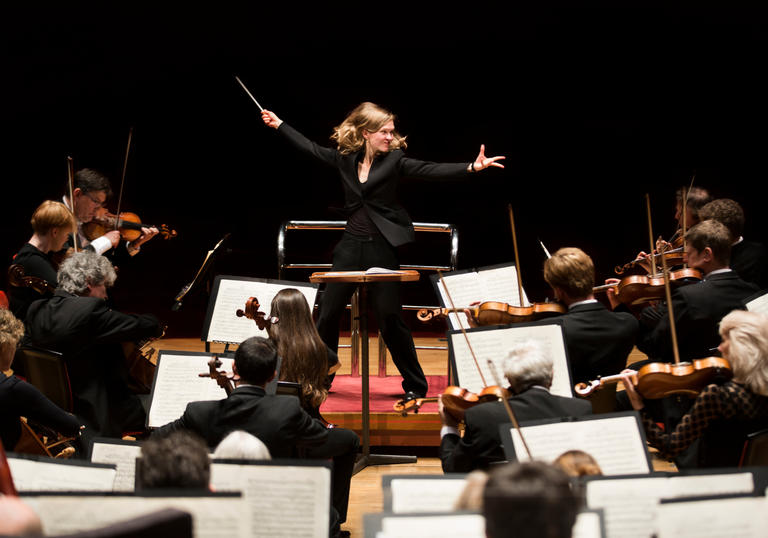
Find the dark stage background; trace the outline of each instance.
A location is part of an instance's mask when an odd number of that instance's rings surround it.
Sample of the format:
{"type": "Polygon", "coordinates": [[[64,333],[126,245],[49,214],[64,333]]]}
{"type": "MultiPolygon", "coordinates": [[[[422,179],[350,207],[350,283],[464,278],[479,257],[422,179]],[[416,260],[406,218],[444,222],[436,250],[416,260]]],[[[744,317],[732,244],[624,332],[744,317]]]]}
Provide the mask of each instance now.
{"type": "MultiPolygon", "coordinates": [[[[409,180],[403,183],[400,198],[414,220],[455,223],[460,229],[459,266],[465,269],[513,260],[507,203],[515,209],[523,281],[531,298],[542,301],[548,291],[540,275],[544,256],[539,239],[552,251],[563,246],[580,246],[594,257],[600,280],[648,245],[644,195],[650,193],[655,235],[670,235],[674,228],[674,190],[690,181],[741,202],[747,212],[747,238],[768,241],[763,196],[767,111],[765,73],[768,31],[764,12],[750,9],[589,8],[481,8],[473,4],[451,13],[444,3],[431,6],[390,5],[377,14],[336,3],[321,8],[282,4],[198,8],[80,7],[2,8],[3,171],[2,256],[6,262],[31,234],[27,219],[44,198],[60,198],[66,178],[66,156],[72,156],[76,165],[105,171],[118,189],[128,131],[134,129],[122,207],[152,224],[166,223],[180,232],[175,241],[152,240],[120,273],[114,301],[126,311],[152,311],[169,323],[169,336],[199,336],[207,299],[204,287],[191,292],[178,314],[169,311],[174,296],[194,275],[208,250],[226,233],[232,234],[212,273],[276,278],[276,233],[282,220],[339,218],[328,209],[343,204],[335,173],[297,155],[260,122],[259,111],[233,79],[238,74],[264,106],[317,142],[327,143],[331,130],[359,101],[372,100],[398,113],[400,131],[408,135],[410,156],[435,161],[471,161],[483,142],[489,155],[506,154],[506,169],[487,171],[461,182],[440,183],[409,180]]],[[[432,300],[429,285],[404,289],[406,301],[432,300]]],[[[299,262],[302,240],[290,244],[299,262]]],[[[319,253],[329,257],[334,238],[319,253]]],[[[422,249],[410,249],[409,257],[423,255],[422,249]]]]}

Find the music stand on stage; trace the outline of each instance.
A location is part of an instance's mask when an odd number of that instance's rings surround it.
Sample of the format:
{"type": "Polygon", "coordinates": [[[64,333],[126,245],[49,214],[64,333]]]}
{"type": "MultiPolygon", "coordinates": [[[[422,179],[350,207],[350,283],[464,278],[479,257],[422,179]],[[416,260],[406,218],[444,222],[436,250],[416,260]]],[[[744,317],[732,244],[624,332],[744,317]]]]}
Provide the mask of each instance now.
{"type": "Polygon", "coordinates": [[[361,339],[362,389],[362,423],[363,427],[362,444],[362,456],[356,461],[353,474],[356,474],[367,466],[374,465],[406,463],[416,463],[416,456],[370,454],[370,447],[369,362],[368,318],[367,299],[367,284],[379,282],[394,282],[418,281],[420,276],[417,270],[402,270],[398,271],[384,270],[388,272],[346,271],[314,272],[309,279],[311,283],[356,283],[359,296],[359,330],[361,339]]]}

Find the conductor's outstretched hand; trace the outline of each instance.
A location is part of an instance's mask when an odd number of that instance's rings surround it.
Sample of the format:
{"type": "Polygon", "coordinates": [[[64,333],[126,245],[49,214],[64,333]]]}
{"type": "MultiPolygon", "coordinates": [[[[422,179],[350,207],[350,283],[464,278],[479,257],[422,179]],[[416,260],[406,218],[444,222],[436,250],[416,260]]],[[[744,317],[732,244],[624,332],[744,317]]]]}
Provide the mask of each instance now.
{"type": "Polygon", "coordinates": [[[504,168],[503,164],[498,161],[505,159],[505,156],[499,156],[487,158],[485,155],[485,147],[483,143],[480,147],[479,154],[474,162],[472,167],[474,171],[478,171],[482,170],[491,166],[502,168],[504,168]]]}
{"type": "Polygon", "coordinates": [[[276,129],[282,124],[282,120],[279,119],[274,113],[266,109],[261,112],[262,119],[267,126],[276,129]]]}

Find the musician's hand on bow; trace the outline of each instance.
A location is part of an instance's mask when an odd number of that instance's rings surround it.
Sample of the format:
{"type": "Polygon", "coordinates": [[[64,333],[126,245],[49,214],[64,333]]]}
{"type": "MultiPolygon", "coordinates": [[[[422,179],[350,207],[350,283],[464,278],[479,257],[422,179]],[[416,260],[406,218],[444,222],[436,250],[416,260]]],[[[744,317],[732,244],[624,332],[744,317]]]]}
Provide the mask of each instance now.
{"type": "Polygon", "coordinates": [[[471,166],[471,170],[476,172],[482,170],[491,166],[502,168],[504,168],[503,164],[496,162],[505,159],[505,156],[498,156],[489,158],[485,156],[485,148],[484,144],[481,144],[479,153],[476,159],[471,166]]]}
{"type": "MultiPolygon", "coordinates": [[[[464,309],[464,313],[467,319],[470,328],[475,328],[480,325],[478,320],[469,308],[464,309]]],[[[482,302],[478,301],[473,301],[469,306],[471,307],[479,305],[482,302]]]]}
{"type": "Polygon", "coordinates": [[[266,109],[261,112],[262,119],[267,126],[276,129],[283,123],[274,113],[266,109]]]}
{"type": "Polygon", "coordinates": [[[637,379],[637,371],[630,369],[625,369],[620,374],[622,378],[622,382],[633,409],[640,410],[644,408],[644,402],[642,398],[635,388],[635,386],[637,379]]]}
{"type": "Polygon", "coordinates": [[[438,411],[444,426],[454,427],[458,427],[459,423],[456,419],[445,411],[444,405],[442,401],[442,398],[438,398],[438,411]]]}
{"type": "Polygon", "coordinates": [[[119,244],[121,237],[119,230],[112,230],[102,235],[111,241],[112,245],[112,248],[116,248],[119,244]]]}
{"type": "MultiPolygon", "coordinates": [[[[615,309],[620,303],[617,296],[617,288],[611,287],[606,289],[606,296],[610,304],[612,309],[615,309]]],[[[617,278],[609,278],[605,280],[605,284],[608,285],[618,284],[621,281],[617,278]]]]}

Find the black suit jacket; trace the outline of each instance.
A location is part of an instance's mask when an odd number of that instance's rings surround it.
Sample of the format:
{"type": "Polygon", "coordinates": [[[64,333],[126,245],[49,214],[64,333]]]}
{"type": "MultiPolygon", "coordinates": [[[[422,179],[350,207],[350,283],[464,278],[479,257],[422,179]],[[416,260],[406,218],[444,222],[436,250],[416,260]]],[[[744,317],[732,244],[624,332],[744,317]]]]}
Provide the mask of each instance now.
{"type": "Polygon", "coordinates": [[[128,373],[121,343],[161,336],[162,330],[158,321],[153,315],[129,315],[110,309],[103,299],[77,296],[58,289],[50,300],[42,300],[32,303],[27,311],[25,343],[62,353],[66,362],[73,395],[73,411],[86,424],[88,435],[119,436],[125,431],[134,431],[143,427],[145,415],[139,400],[127,387],[128,373]]]}
{"type": "Polygon", "coordinates": [[[739,276],[742,280],[757,285],[760,290],[768,289],[768,250],[762,243],[744,240],[732,246],[730,266],[739,276]]]}
{"type": "Polygon", "coordinates": [[[435,163],[418,160],[406,157],[402,150],[394,150],[376,157],[369,172],[368,179],[365,183],[360,183],[358,175],[358,163],[362,156],[362,150],[344,155],[335,149],[321,146],[311,141],[285,123],[282,123],[277,131],[300,150],[328,165],[335,167],[340,172],[345,199],[345,213],[349,216],[361,207],[365,207],[369,216],[377,228],[390,244],[397,246],[413,241],[414,231],[411,219],[406,211],[397,200],[397,191],[399,180],[403,176],[430,179],[452,178],[466,176],[469,163],[435,163]]]}
{"type": "MultiPolygon", "coordinates": [[[[499,425],[510,422],[509,417],[502,402],[483,403],[467,410],[465,414],[465,430],[463,438],[453,434],[446,434],[441,441],[441,459],[444,472],[468,472],[472,470],[486,468],[490,463],[505,460],[499,432],[499,425]]],[[[534,387],[508,400],[519,422],[550,418],[588,415],[592,413],[592,407],[589,401],[551,395],[547,390],[534,387]]]]}
{"type": "Polygon", "coordinates": [[[295,447],[311,447],[320,445],[325,442],[328,436],[328,430],[318,421],[310,417],[301,407],[298,399],[292,396],[280,395],[267,395],[262,387],[254,386],[237,387],[226,399],[215,401],[202,401],[189,403],[181,418],[156,430],[152,435],[166,435],[171,432],[181,429],[191,430],[202,437],[210,447],[214,448],[226,435],[235,430],[243,430],[259,438],[268,448],[273,458],[282,458],[295,457],[295,447]]]}
{"type": "MultiPolygon", "coordinates": [[[[733,271],[708,275],[703,281],[674,289],[672,296],[672,300],[679,351],[681,360],[692,360],[714,355],[714,350],[721,341],[718,330],[718,325],[722,318],[733,310],[744,310],[743,301],[757,291],[757,286],[744,281],[733,271]]],[[[670,321],[666,304],[659,307],[648,307],[642,311],[640,333],[637,346],[652,359],[670,362],[674,360],[670,321]]]]}
{"type": "Polygon", "coordinates": [[[600,376],[616,374],[625,368],[628,355],[633,348],[638,330],[638,320],[629,312],[611,312],[600,302],[575,305],[565,314],[559,318],[563,321],[564,337],[574,383],[586,382],[600,376]]]}

